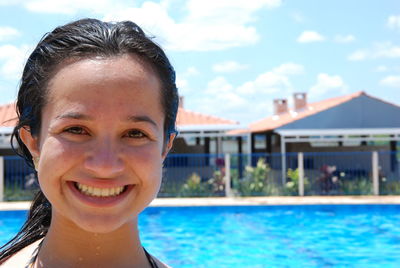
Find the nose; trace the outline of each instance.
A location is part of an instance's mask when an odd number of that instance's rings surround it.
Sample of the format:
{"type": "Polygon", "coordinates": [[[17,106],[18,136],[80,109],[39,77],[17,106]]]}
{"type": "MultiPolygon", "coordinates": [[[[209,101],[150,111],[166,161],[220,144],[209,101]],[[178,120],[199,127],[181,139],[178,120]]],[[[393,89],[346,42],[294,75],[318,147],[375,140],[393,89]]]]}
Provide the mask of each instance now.
{"type": "Polygon", "coordinates": [[[111,178],[116,176],[123,172],[125,166],[119,149],[117,144],[113,143],[110,139],[103,139],[93,143],[85,159],[84,167],[94,175],[101,178],[111,178]]]}

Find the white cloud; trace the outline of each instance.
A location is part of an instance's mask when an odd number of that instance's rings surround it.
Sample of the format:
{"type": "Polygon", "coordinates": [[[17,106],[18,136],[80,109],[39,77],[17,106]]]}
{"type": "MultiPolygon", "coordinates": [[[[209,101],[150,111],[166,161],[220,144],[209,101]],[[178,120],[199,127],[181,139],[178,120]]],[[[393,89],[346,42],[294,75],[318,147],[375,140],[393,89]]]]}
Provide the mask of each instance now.
{"type": "Polygon", "coordinates": [[[384,65],[381,65],[377,67],[376,70],[378,72],[384,72],[388,71],[388,67],[384,65]]]}
{"type": "Polygon", "coordinates": [[[380,83],[381,85],[391,87],[395,87],[400,88],[400,76],[388,76],[384,78],[380,81],[380,83]]]}
{"type": "Polygon", "coordinates": [[[375,50],[372,56],[376,58],[396,58],[400,57],[400,46],[396,46],[389,42],[385,42],[383,43],[377,43],[375,47],[375,50]]]}
{"type": "MultiPolygon", "coordinates": [[[[87,0],[83,1],[79,0],[59,0],[55,1],[51,0],[0,0],[0,5],[21,5],[32,12],[62,14],[74,14],[80,11],[90,11],[105,14],[114,10],[125,10],[132,7],[134,4],[129,1],[121,2],[123,1],[101,0],[87,0]]],[[[232,1],[228,0],[215,1],[207,0],[202,1],[198,0],[192,0],[188,1],[173,1],[176,2],[187,3],[189,9],[195,10],[194,15],[199,15],[200,19],[210,15],[221,15],[221,9],[229,9],[233,7],[234,9],[239,10],[258,9],[263,7],[270,8],[275,8],[281,5],[282,0],[253,0],[250,2],[243,0],[236,0],[232,1]]],[[[160,0],[159,5],[163,8],[168,8],[172,1],[168,0],[160,0]]],[[[240,15],[250,17],[252,15],[244,13],[240,15]]],[[[145,1],[145,3],[155,3],[151,1],[145,1]]]]}
{"type": "Polygon", "coordinates": [[[244,118],[239,116],[242,114],[243,109],[247,109],[249,104],[247,99],[236,92],[234,87],[222,76],[218,76],[209,82],[203,96],[195,100],[195,103],[197,103],[197,109],[205,111],[209,114],[215,115],[224,118],[229,114],[233,117],[227,119],[239,120],[244,118]]]}
{"type": "Polygon", "coordinates": [[[23,0],[0,0],[0,5],[14,5],[18,4],[23,3],[23,0]]]}
{"type": "Polygon", "coordinates": [[[233,91],[233,87],[224,77],[220,76],[218,76],[209,82],[205,91],[205,92],[210,94],[217,95],[216,93],[223,93],[223,94],[232,92],[233,91]]]}
{"type": "Polygon", "coordinates": [[[256,29],[250,24],[256,20],[255,13],[263,8],[272,8],[277,7],[281,4],[281,0],[256,0],[252,1],[240,0],[233,1],[227,0],[218,1],[208,0],[192,0],[187,2],[185,7],[188,15],[184,17],[181,21],[177,21],[169,15],[165,5],[152,2],[144,2],[141,7],[135,8],[127,8],[116,11],[110,12],[105,15],[105,20],[113,20],[130,19],[136,22],[148,31],[157,36],[163,46],[170,50],[185,51],[198,51],[221,50],[228,48],[248,45],[256,43],[259,39],[259,35],[256,29]]]}
{"type": "Polygon", "coordinates": [[[214,65],[213,66],[212,68],[214,72],[223,73],[227,73],[234,72],[246,69],[248,68],[248,65],[237,63],[239,62],[233,61],[226,61],[224,62],[218,63],[214,65]]]}
{"type": "Polygon", "coordinates": [[[200,74],[196,67],[192,66],[190,67],[188,67],[185,71],[181,72],[177,72],[176,85],[177,83],[178,90],[180,95],[183,96],[190,94],[193,90],[190,85],[190,77],[196,76],[200,74]]]}
{"type": "Polygon", "coordinates": [[[246,0],[221,0],[217,1],[211,0],[189,0],[187,6],[189,13],[189,17],[193,20],[203,20],[207,18],[214,20],[220,20],[219,16],[229,17],[231,21],[237,20],[242,21],[252,21],[251,13],[264,7],[269,8],[275,8],[280,6],[282,1],[280,0],[254,0],[250,1],[246,0]]]}
{"type": "Polygon", "coordinates": [[[304,66],[294,63],[284,63],[274,68],[259,75],[253,80],[248,81],[236,87],[223,76],[217,76],[208,83],[206,89],[202,91],[200,95],[192,102],[196,104],[195,110],[206,110],[208,113],[223,117],[229,114],[231,119],[238,120],[243,123],[247,123],[256,119],[268,116],[272,111],[272,98],[290,97],[294,91],[290,80],[292,75],[300,74],[304,72],[304,66]]]}
{"type": "Polygon", "coordinates": [[[365,50],[358,50],[354,52],[348,56],[348,60],[353,61],[358,61],[365,60],[368,56],[368,52],[365,50]]]}
{"type": "Polygon", "coordinates": [[[240,94],[250,95],[255,94],[271,94],[276,93],[280,91],[291,91],[293,88],[289,78],[290,75],[295,75],[300,74],[304,72],[304,67],[301,65],[293,63],[284,63],[279,66],[274,68],[270,71],[268,71],[257,76],[255,80],[248,81],[239,86],[236,91],[240,94]]]}
{"type": "Polygon", "coordinates": [[[191,88],[188,80],[184,78],[183,78],[178,75],[176,79],[176,83],[178,90],[178,92],[180,96],[187,96],[192,93],[192,88],[191,88]]]}
{"type": "Polygon", "coordinates": [[[190,67],[185,71],[184,75],[187,76],[196,76],[200,74],[200,73],[196,67],[192,66],[190,67]]]}
{"type": "Polygon", "coordinates": [[[304,69],[303,65],[298,64],[294,63],[285,63],[273,69],[273,72],[276,73],[284,75],[289,75],[300,74],[304,73],[304,69]]]}
{"type": "Polygon", "coordinates": [[[355,37],[353,35],[349,34],[347,35],[336,35],[334,39],[335,42],[340,43],[349,43],[355,41],[355,37]]]}
{"type": "Polygon", "coordinates": [[[238,93],[250,95],[253,94],[271,94],[276,93],[280,91],[288,91],[292,90],[292,86],[289,79],[288,75],[298,74],[303,73],[304,69],[302,65],[291,63],[286,63],[274,68],[270,71],[261,74],[257,76],[255,80],[246,82],[238,87],[237,90],[238,93]]]}
{"type": "Polygon", "coordinates": [[[279,91],[283,88],[291,88],[291,84],[289,80],[286,76],[274,73],[275,72],[268,72],[261,74],[253,81],[249,81],[245,83],[238,87],[238,92],[242,94],[247,94],[249,95],[262,93],[263,94],[270,94],[275,93],[279,91]]]}
{"type": "Polygon", "coordinates": [[[14,1],[0,0],[0,5],[21,5],[32,12],[74,15],[79,12],[94,13],[106,20],[120,20],[127,19],[136,22],[150,33],[157,36],[157,41],[169,50],[184,51],[198,51],[221,50],[228,48],[250,45],[256,43],[260,37],[256,29],[252,24],[257,20],[256,12],[266,8],[269,9],[279,7],[283,0],[222,0],[218,1],[208,0],[173,1],[176,6],[178,2],[187,15],[178,20],[170,16],[168,12],[172,1],[163,0],[159,3],[148,1],[143,2],[141,6],[136,6],[127,2],[107,0],[60,0],[56,1],[50,0],[18,0],[14,1]]]}
{"type": "Polygon", "coordinates": [[[16,29],[11,27],[3,26],[4,27],[0,27],[0,41],[3,41],[20,35],[20,32],[16,29]]]}
{"type": "Polygon", "coordinates": [[[58,1],[49,0],[0,0],[0,5],[21,5],[28,10],[32,12],[43,13],[62,14],[66,14],[70,15],[78,13],[79,11],[100,13],[104,13],[116,8],[122,8],[122,6],[117,2],[110,0],[87,0],[83,1],[79,0],[56,0],[58,1]]]}
{"type": "Polygon", "coordinates": [[[29,55],[28,53],[33,49],[32,47],[25,45],[18,47],[10,45],[4,45],[0,47],[0,75],[5,79],[13,79],[20,78],[22,74],[23,67],[26,60],[29,55]]]}
{"type": "Polygon", "coordinates": [[[305,17],[304,16],[301,12],[297,11],[293,12],[292,12],[290,16],[291,16],[294,21],[298,23],[303,23],[305,21],[305,17]]]}
{"type": "Polygon", "coordinates": [[[391,17],[390,15],[387,21],[387,26],[392,29],[399,29],[400,31],[400,15],[392,15],[391,17]]]}
{"type": "Polygon", "coordinates": [[[348,56],[347,59],[352,61],[356,61],[365,60],[368,56],[368,52],[365,50],[359,50],[355,51],[348,56]]]}
{"type": "Polygon", "coordinates": [[[338,75],[329,75],[325,73],[320,73],[317,77],[317,81],[315,85],[311,87],[308,94],[310,97],[310,99],[320,99],[318,98],[325,95],[329,95],[330,93],[334,93],[335,96],[347,93],[348,86],[344,83],[343,79],[338,75]]]}
{"type": "Polygon", "coordinates": [[[188,86],[188,81],[185,79],[184,79],[177,77],[176,82],[176,86],[177,84],[178,89],[185,88],[188,86]]]}
{"type": "Polygon", "coordinates": [[[399,58],[400,56],[400,46],[396,46],[394,45],[390,42],[383,42],[379,43],[375,43],[372,48],[368,49],[361,49],[354,52],[348,56],[348,60],[355,61],[359,61],[367,59],[389,58],[399,58]]]}
{"type": "Polygon", "coordinates": [[[301,35],[297,38],[297,42],[302,43],[319,42],[326,40],[324,39],[326,38],[317,32],[313,31],[305,31],[300,34],[301,35]]]}

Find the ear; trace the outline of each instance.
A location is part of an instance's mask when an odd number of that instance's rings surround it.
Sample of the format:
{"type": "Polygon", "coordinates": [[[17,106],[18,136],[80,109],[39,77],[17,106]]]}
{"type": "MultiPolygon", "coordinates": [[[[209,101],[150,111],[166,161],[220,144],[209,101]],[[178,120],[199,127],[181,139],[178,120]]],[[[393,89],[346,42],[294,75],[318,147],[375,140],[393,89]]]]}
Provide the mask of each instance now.
{"type": "Polygon", "coordinates": [[[38,137],[32,136],[32,134],[29,127],[27,126],[25,126],[19,129],[19,135],[21,139],[30,152],[33,158],[38,158],[40,154],[39,147],[38,137]]]}
{"type": "Polygon", "coordinates": [[[171,149],[173,145],[173,142],[176,136],[176,133],[171,133],[168,142],[165,147],[162,154],[163,161],[164,161],[167,155],[171,149]]]}

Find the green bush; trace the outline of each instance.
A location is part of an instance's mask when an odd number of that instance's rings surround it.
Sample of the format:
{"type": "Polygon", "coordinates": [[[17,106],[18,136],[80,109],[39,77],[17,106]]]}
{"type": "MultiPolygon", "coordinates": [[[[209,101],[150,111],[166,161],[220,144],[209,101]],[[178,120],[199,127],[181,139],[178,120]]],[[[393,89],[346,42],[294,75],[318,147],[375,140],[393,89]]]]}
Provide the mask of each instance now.
{"type": "Polygon", "coordinates": [[[4,200],[7,201],[32,201],[38,190],[39,189],[26,189],[26,190],[15,187],[11,188],[12,187],[6,187],[4,190],[4,200]]]}
{"type": "Polygon", "coordinates": [[[360,178],[356,178],[349,180],[342,180],[341,183],[341,189],[344,195],[372,195],[373,193],[373,188],[371,180],[367,178],[361,177],[360,178]]]}
{"type": "Polygon", "coordinates": [[[400,193],[400,181],[382,179],[380,182],[379,186],[380,190],[380,194],[387,195],[399,195],[400,193]]]}
{"type": "Polygon", "coordinates": [[[224,174],[221,170],[217,170],[213,172],[213,177],[206,181],[202,181],[200,176],[196,173],[191,174],[184,185],[181,188],[178,195],[182,197],[197,197],[202,196],[200,197],[213,196],[225,196],[225,187],[224,174]]]}
{"type": "Polygon", "coordinates": [[[206,186],[205,184],[201,182],[201,177],[196,173],[192,173],[189,177],[185,184],[181,187],[179,194],[180,196],[185,197],[191,197],[204,196],[208,195],[207,191],[206,186]]]}
{"type": "Polygon", "coordinates": [[[179,194],[181,190],[181,183],[177,183],[172,180],[173,181],[164,181],[168,179],[163,179],[163,181],[161,185],[160,190],[157,197],[177,197],[179,194]]]}
{"type": "Polygon", "coordinates": [[[281,194],[280,189],[273,182],[270,174],[271,170],[267,163],[265,163],[265,159],[260,158],[257,163],[255,167],[247,166],[245,172],[245,178],[241,179],[237,179],[234,184],[235,184],[236,192],[240,195],[244,196],[267,195],[277,195],[281,194]]]}
{"type": "MultiPolygon", "coordinates": [[[[287,176],[289,179],[286,183],[284,187],[284,192],[286,195],[290,195],[294,196],[295,195],[299,195],[299,190],[298,192],[299,186],[299,173],[298,169],[296,169],[294,170],[289,168],[287,172],[287,176]]],[[[309,178],[304,177],[304,192],[305,192],[309,191],[310,187],[310,185],[308,179],[309,178]]]]}
{"type": "Polygon", "coordinates": [[[213,177],[208,180],[207,183],[206,189],[208,189],[210,193],[214,196],[224,196],[225,194],[225,184],[224,175],[222,171],[221,170],[217,170],[215,171],[214,172],[213,177]]]}

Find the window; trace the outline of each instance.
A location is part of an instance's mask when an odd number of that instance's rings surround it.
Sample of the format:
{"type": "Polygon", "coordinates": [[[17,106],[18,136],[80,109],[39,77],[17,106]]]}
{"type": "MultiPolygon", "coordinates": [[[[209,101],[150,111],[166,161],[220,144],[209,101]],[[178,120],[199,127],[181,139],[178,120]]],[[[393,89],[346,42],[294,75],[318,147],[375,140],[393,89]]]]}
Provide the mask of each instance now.
{"type": "Polygon", "coordinates": [[[267,145],[266,147],[266,135],[264,134],[255,134],[254,137],[254,148],[257,149],[266,149],[267,145]]]}

